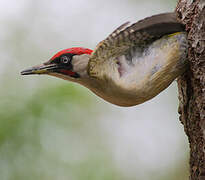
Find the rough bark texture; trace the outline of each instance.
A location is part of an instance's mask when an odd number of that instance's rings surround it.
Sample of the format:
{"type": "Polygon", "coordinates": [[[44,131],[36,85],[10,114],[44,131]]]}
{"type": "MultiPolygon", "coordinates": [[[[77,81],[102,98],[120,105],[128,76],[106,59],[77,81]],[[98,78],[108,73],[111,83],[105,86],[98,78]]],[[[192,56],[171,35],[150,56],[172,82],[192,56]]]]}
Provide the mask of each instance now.
{"type": "Polygon", "coordinates": [[[205,0],[179,0],[176,10],[178,14],[178,18],[185,24],[189,42],[188,59],[190,63],[189,69],[183,76],[178,79],[179,99],[180,102],[179,107],[180,119],[184,126],[185,131],[188,137],[190,145],[190,180],[205,180],[205,0]]]}

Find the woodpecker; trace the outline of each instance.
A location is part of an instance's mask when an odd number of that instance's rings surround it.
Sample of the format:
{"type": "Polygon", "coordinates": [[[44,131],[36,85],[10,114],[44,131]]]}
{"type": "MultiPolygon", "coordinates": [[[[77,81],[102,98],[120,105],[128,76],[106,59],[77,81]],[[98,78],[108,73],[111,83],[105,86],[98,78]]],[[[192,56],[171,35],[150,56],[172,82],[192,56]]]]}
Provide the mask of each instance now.
{"type": "Polygon", "coordinates": [[[50,60],[44,63],[25,70],[21,72],[22,75],[39,74],[46,74],[81,84],[89,89],[97,95],[107,101],[113,104],[126,107],[140,104],[154,97],[167,87],[180,75],[186,70],[187,64],[186,58],[188,45],[187,40],[187,35],[182,24],[177,21],[176,14],[172,12],[155,15],[144,19],[130,25],[129,21],[120,26],[105,39],[98,44],[94,51],[86,48],[79,47],[75,47],[63,50],[54,55],[50,60]]]}

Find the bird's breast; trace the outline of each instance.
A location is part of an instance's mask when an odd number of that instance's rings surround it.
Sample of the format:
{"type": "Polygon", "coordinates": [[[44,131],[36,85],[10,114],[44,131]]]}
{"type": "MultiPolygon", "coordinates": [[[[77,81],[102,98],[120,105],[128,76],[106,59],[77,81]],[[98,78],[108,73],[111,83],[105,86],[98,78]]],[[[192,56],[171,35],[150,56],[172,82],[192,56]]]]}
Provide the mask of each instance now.
{"type": "Polygon", "coordinates": [[[166,36],[148,45],[144,48],[136,47],[131,47],[127,53],[118,57],[113,58],[115,59],[105,61],[102,66],[101,77],[103,88],[101,86],[100,90],[97,90],[97,94],[101,97],[110,102],[122,106],[130,106],[139,104],[144,102],[152,98],[158,94],[163,90],[169,86],[173,80],[185,71],[187,62],[186,60],[187,46],[187,41],[185,33],[178,33],[172,35],[166,36]]]}

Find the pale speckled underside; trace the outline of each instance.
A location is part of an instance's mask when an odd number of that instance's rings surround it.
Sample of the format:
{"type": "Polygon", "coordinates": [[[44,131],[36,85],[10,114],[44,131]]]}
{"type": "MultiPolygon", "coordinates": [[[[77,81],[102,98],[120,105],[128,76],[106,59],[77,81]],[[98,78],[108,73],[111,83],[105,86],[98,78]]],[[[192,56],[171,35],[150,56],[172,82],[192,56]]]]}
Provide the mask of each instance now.
{"type": "Polygon", "coordinates": [[[187,48],[187,40],[186,33],[183,33],[184,29],[182,24],[177,21],[175,13],[165,13],[146,18],[130,26],[126,23],[122,25],[96,47],[90,58],[88,65],[88,73],[93,82],[85,85],[99,96],[112,103],[122,106],[130,106],[142,103],[154,97],[168,86],[174,79],[185,71],[187,62],[186,60],[187,48]]]}
{"type": "Polygon", "coordinates": [[[187,49],[187,42],[186,33],[176,33],[176,34],[165,36],[160,39],[155,41],[146,47],[141,48],[139,47],[134,47],[129,50],[126,54],[116,57],[112,57],[103,62],[99,64],[98,69],[98,73],[96,79],[101,82],[99,86],[90,89],[96,93],[97,95],[110,102],[122,106],[130,106],[142,103],[152,98],[169,86],[172,81],[181,74],[185,71],[187,63],[186,59],[187,49]]]}

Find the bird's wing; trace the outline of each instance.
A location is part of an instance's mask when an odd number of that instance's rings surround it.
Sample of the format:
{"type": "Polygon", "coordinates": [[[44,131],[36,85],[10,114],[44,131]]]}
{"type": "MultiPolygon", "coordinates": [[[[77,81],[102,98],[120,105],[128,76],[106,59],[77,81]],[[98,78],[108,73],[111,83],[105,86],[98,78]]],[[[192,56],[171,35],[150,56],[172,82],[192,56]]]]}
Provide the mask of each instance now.
{"type": "Polygon", "coordinates": [[[93,52],[90,58],[88,70],[89,74],[95,74],[94,70],[96,65],[103,63],[103,61],[107,60],[113,57],[119,56],[124,54],[132,47],[137,46],[142,47],[165,35],[174,33],[184,31],[184,27],[181,23],[177,21],[176,15],[173,11],[173,13],[167,13],[155,15],[144,19],[137,22],[129,26],[128,27],[129,22],[125,23],[119,27],[113,32],[104,40],[99,43],[96,48],[93,52]]]}

